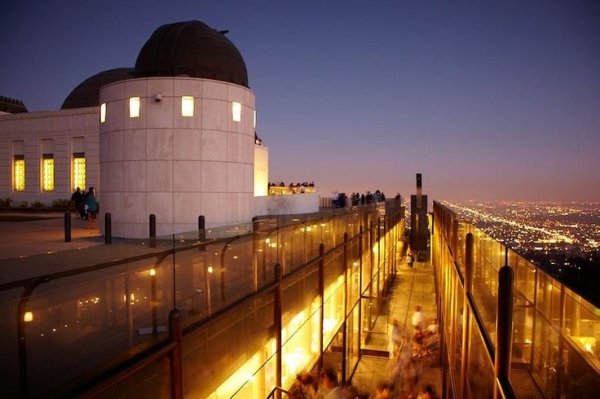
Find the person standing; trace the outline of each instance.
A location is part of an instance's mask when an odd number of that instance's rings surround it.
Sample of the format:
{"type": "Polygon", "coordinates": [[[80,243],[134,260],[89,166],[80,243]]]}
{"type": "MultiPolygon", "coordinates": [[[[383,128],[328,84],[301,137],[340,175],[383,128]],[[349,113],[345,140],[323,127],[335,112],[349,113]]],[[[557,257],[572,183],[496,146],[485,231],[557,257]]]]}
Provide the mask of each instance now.
{"type": "Polygon", "coordinates": [[[76,209],[79,213],[82,219],[85,220],[86,216],[84,209],[84,196],[82,192],[81,191],[80,187],[77,187],[75,192],[73,193],[71,197],[71,201],[75,204],[76,209]]]}
{"type": "Polygon", "coordinates": [[[88,217],[88,224],[86,228],[89,229],[97,228],[96,221],[96,217],[98,210],[98,203],[96,198],[95,191],[94,187],[90,187],[85,197],[85,203],[84,207],[86,208],[88,217]]]}
{"type": "Polygon", "coordinates": [[[422,311],[422,307],[419,305],[417,305],[411,319],[412,326],[416,329],[423,330],[424,316],[422,311]]]}
{"type": "Polygon", "coordinates": [[[388,350],[390,359],[395,359],[399,353],[401,344],[402,338],[401,330],[397,319],[393,319],[389,339],[388,350]]]}

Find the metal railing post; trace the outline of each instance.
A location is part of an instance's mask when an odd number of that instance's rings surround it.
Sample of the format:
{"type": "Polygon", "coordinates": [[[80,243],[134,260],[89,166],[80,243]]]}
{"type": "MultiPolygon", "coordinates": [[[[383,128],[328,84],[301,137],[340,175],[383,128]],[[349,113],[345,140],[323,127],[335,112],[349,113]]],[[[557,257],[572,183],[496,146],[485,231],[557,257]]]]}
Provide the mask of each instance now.
{"type": "Polygon", "coordinates": [[[320,316],[319,347],[319,351],[318,370],[323,370],[324,335],[324,304],[325,300],[324,295],[324,245],[322,242],[319,247],[319,280],[318,285],[319,293],[321,300],[320,312],[320,316]]]}
{"type": "MultiPolygon", "coordinates": [[[[509,378],[511,362],[512,338],[513,296],[513,270],[506,264],[500,268],[498,276],[499,280],[498,301],[496,327],[496,343],[494,364],[495,368],[495,375],[502,388],[509,386],[509,378]]],[[[496,388],[494,397],[498,398],[502,397],[496,388]]]]}
{"type": "Polygon", "coordinates": [[[348,232],[344,232],[344,237],[343,250],[342,271],[344,274],[344,295],[343,312],[342,335],[342,371],[342,384],[345,385],[347,381],[346,377],[347,371],[347,330],[348,296],[348,232]]]}
{"type": "Polygon", "coordinates": [[[71,215],[69,211],[65,211],[64,214],[64,241],[67,242],[71,242],[71,215]]]}
{"type": "Polygon", "coordinates": [[[149,217],[149,229],[150,247],[154,248],[156,245],[156,218],[155,214],[150,214],[149,217]]]}
{"type": "Polygon", "coordinates": [[[112,228],[111,213],[105,213],[104,224],[105,222],[105,244],[108,245],[112,243],[112,228]]]}
{"type": "MultiPolygon", "coordinates": [[[[274,322],[276,346],[276,379],[275,384],[278,388],[282,386],[282,293],[281,289],[282,273],[281,265],[277,264],[275,266],[275,277],[276,285],[274,291],[274,322]]],[[[281,392],[277,391],[275,394],[276,399],[281,399],[281,392]]]]}
{"type": "Polygon", "coordinates": [[[183,392],[184,392],[183,387],[182,347],[183,341],[181,315],[177,309],[173,309],[169,315],[170,339],[175,345],[170,355],[171,391],[171,398],[177,399],[181,399],[184,397],[183,392]]]}
{"type": "Polygon", "coordinates": [[[200,215],[199,217],[198,215],[198,238],[201,242],[206,240],[205,225],[205,219],[204,215],[200,215]]]}
{"type": "Polygon", "coordinates": [[[461,393],[460,397],[466,397],[466,385],[468,374],[467,366],[468,365],[470,322],[469,299],[471,292],[473,273],[473,236],[471,232],[466,235],[465,246],[465,271],[464,290],[462,322],[463,328],[461,332],[462,334],[461,370],[460,387],[461,393]]]}

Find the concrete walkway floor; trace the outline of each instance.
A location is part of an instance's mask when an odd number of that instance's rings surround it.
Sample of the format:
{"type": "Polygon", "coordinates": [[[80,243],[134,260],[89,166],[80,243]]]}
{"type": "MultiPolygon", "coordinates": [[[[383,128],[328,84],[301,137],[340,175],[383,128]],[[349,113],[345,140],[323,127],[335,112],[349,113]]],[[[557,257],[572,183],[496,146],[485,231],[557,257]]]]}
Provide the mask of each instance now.
{"type": "MultiPolygon", "coordinates": [[[[430,263],[415,262],[413,269],[401,261],[399,266],[391,292],[389,306],[389,323],[394,319],[398,320],[402,331],[412,338],[412,332],[411,317],[416,306],[420,305],[424,314],[426,326],[432,320],[437,318],[437,311],[433,269],[430,263]]],[[[410,394],[414,398],[427,385],[431,385],[437,395],[441,397],[442,379],[439,364],[439,349],[435,349],[432,353],[422,357],[414,359],[414,367],[417,375],[411,380],[408,375],[410,371],[405,367],[400,369],[394,392],[394,398],[407,398],[410,394]]],[[[363,355],[351,382],[357,388],[360,393],[368,393],[373,398],[377,387],[382,382],[392,383],[394,372],[395,361],[387,358],[363,355]]],[[[386,318],[381,318],[384,323],[386,318]]]]}

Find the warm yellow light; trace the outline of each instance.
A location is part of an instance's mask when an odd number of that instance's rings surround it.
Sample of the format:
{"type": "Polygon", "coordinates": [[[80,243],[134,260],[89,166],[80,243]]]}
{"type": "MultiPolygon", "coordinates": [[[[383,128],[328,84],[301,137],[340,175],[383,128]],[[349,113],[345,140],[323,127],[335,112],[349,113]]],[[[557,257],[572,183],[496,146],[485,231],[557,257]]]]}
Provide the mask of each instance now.
{"type": "Polygon", "coordinates": [[[106,120],[106,103],[102,103],[100,106],[100,123],[104,123],[106,120]]]}
{"type": "Polygon", "coordinates": [[[33,313],[29,311],[27,312],[25,312],[23,318],[24,322],[32,322],[33,320],[33,313]]]}
{"type": "Polygon", "coordinates": [[[151,270],[150,268],[149,275],[152,276],[156,276],[156,271],[153,267],[151,270]]]}
{"type": "Polygon", "coordinates": [[[23,156],[16,156],[14,162],[14,187],[15,191],[25,191],[25,161],[23,156]]]}
{"type": "Polygon", "coordinates": [[[83,154],[74,155],[73,162],[73,191],[78,187],[85,189],[86,185],[86,160],[83,154]]]}
{"type": "Polygon", "coordinates": [[[131,118],[139,117],[140,115],[140,97],[131,97],[129,101],[129,105],[130,115],[131,118]]]}
{"type": "Polygon", "coordinates": [[[54,159],[52,155],[44,155],[42,166],[42,190],[47,192],[54,191],[54,159]]]}
{"type": "Polygon", "coordinates": [[[210,265],[207,269],[208,273],[213,273],[213,267],[211,266],[210,265]]]}
{"type": "Polygon", "coordinates": [[[232,117],[233,121],[240,122],[241,122],[241,112],[242,110],[241,103],[237,102],[232,102],[232,117]]]}
{"type": "Polygon", "coordinates": [[[194,115],[194,97],[192,96],[182,96],[181,101],[181,113],[183,117],[193,117],[194,115]]]}

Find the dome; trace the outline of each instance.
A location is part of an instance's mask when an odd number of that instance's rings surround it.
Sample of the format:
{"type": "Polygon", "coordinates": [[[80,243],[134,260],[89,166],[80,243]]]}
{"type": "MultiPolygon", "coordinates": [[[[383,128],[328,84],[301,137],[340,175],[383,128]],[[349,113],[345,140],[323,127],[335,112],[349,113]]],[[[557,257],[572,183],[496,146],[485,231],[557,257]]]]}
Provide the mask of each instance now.
{"type": "Polygon", "coordinates": [[[72,90],[63,103],[61,109],[69,109],[95,106],[99,106],[99,92],[101,87],[107,84],[118,81],[132,78],[133,68],[117,68],[98,73],[87,79],[72,90]]]}
{"type": "Polygon", "coordinates": [[[240,53],[233,43],[222,33],[213,29],[200,21],[189,21],[163,25],[157,29],[143,47],[138,56],[135,67],[134,77],[172,76],[185,76],[210,79],[229,82],[248,87],[248,79],[245,63],[240,53]]]}

